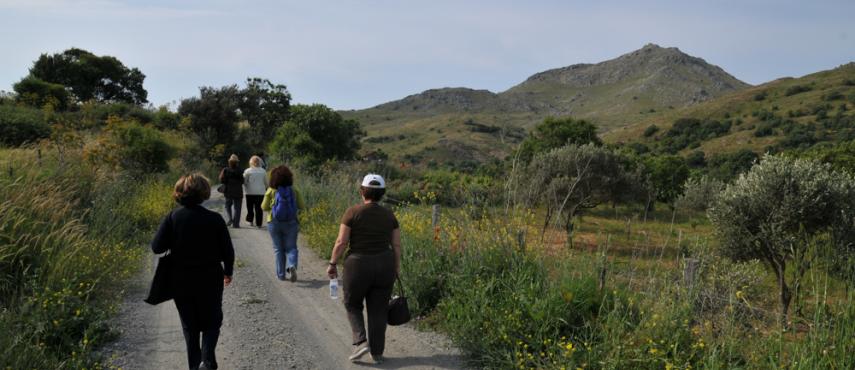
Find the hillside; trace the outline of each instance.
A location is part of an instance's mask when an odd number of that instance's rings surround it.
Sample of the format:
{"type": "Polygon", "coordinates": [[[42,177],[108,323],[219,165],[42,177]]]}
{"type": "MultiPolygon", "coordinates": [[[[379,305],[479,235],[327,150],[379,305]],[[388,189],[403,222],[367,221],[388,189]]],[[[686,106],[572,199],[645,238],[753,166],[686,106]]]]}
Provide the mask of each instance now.
{"type": "Polygon", "coordinates": [[[364,110],[342,112],[346,117],[358,119],[369,132],[364,144],[367,151],[380,149],[398,158],[412,161],[429,160],[458,162],[464,160],[481,161],[490,157],[502,157],[525,136],[525,131],[547,116],[571,115],[592,120],[605,132],[662,112],[700,103],[749,86],[702,59],[690,56],[675,48],[665,48],[649,44],[640,49],[598,64],[580,64],[544,71],[533,75],[521,83],[501,93],[459,87],[429,90],[364,110]]]}
{"type": "Polygon", "coordinates": [[[834,69],[815,73],[798,78],[783,78],[729,94],[707,102],[653,116],[632,125],[607,132],[604,136],[605,141],[615,143],[640,143],[654,150],[685,153],[697,150],[710,154],[732,152],[742,149],[748,149],[759,152],[804,148],[823,142],[836,142],[855,139],[855,122],[853,108],[855,104],[855,63],[850,63],[834,69]],[[676,120],[686,118],[694,119],[701,122],[695,130],[710,131],[705,136],[683,135],[673,128],[676,120]],[[714,126],[719,129],[707,129],[714,126]]]}

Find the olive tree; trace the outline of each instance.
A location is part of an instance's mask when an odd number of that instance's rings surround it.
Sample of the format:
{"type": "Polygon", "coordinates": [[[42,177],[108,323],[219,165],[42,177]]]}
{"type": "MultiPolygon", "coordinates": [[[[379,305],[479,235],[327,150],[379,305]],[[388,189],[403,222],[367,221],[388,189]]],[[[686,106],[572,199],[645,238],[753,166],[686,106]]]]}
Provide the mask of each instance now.
{"type": "Polygon", "coordinates": [[[688,209],[696,211],[706,211],[714,201],[716,196],[724,189],[725,183],[717,179],[705,175],[688,178],[684,186],[684,192],[677,200],[675,205],[679,208],[688,209]]]}
{"type": "Polygon", "coordinates": [[[624,169],[621,157],[609,150],[593,144],[569,145],[546,152],[534,157],[523,170],[516,174],[515,196],[524,206],[542,206],[546,212],[542,232],[542,236],[551,223],[562,223],[568,235],[568,243],[571,239],[574,218],[581,212],[610,200],[614,193],[611,189],[639,182],[631,180],[629,174],[624,169]]]}
{"type": "Polygon", "coordinates": [[[718,195],[708,213],[720,240],[720,252],[735,261],[761,260],[775,273],[779,287],[781,319],[786,322],[794,290],[797,298],[801,279],[814,261],[818,253],[811,247],[826,243],[835,250],[849,248],[847,244],[855,230],[846,224],[852,217],[853,210],[848,198],[853,181],[848,175],[833,172],[830,167],[814,161],[788,158],[781,156],[768,156],[746,173],[741,176],[718,195]]]}

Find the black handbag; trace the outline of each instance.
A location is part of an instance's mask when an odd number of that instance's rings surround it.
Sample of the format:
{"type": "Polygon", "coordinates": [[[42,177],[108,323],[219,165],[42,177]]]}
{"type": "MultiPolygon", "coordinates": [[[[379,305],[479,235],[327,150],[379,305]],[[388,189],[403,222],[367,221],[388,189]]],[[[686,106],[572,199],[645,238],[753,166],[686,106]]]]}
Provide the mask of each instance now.
{"type": "Polygon", "coordinates": [[[224,193],[225,191],[225,184],[220,184],[216,189],[216,191],[220,193],[224,193]]]}
{"type": "Polygon", "coordinates": [[[144,302],[152,305],[156,305],[167,301],[173,299],[173,293],[171,289],[171,272],[173,269],[173,259],[171,252],[159,258],[149,292],[148,297],[144,299],[144,302]]]}
{"type": "Polygon", "coordinates": [[[397,279],[399,290],[399,295],[391,297],[388,306],[388,311],[387,324],[394,326],[401,325],[410,321],[411,315],[408,307],[407,300],[403,290],[403,285],[399,277],[397,279]]]}

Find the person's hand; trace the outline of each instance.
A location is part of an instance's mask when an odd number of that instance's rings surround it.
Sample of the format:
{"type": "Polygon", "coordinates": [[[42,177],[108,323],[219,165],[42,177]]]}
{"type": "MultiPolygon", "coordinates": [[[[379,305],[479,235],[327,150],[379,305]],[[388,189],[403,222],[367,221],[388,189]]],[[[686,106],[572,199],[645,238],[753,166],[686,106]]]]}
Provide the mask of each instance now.
{"type": "Polygon", "coordinates": [[[230,285],[232,281],[233,280],[231,276],[224,276],[223,283],[224,283],[224,287],[226,287],[230,285]]]}
{"type": "Polygon", "coordinates": [[[330,279],[337,278],[338,274],[336,265],[334,265],[330,264],[327,269],[327,274],[330,279]]]}

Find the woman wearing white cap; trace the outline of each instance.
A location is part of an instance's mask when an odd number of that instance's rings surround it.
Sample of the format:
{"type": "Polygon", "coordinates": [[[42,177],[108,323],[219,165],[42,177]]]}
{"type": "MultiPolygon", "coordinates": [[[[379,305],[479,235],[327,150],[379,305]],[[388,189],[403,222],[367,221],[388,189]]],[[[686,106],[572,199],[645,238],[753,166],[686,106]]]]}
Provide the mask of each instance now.
{"type": "Polygon", "coordinates": [[[387,308],[391,295],[395,279],[400,271],[401,249],[401,235],[398,221],[392,211],[378,204],[385,193],[385,181],[380,175],[369,174],[364,177],[360,187],[363,203],[348,208],[341,220],[340,228],[327,271],[330,278],[338,277],[337,264],[344,250],[349,248],[344,261],[345,271],[342,279],[344,291],[343,299],[353,336],[353,352],[349,360],[354,361],[369,352],[375,363],[381,363],[385,345],[385,333],[387,322],[387,308]],[[367,306],[368,325],[367,336],[363,314],[363,306],[367,306]]]}

